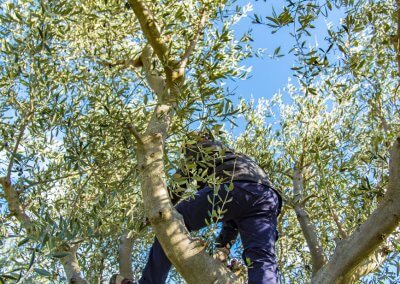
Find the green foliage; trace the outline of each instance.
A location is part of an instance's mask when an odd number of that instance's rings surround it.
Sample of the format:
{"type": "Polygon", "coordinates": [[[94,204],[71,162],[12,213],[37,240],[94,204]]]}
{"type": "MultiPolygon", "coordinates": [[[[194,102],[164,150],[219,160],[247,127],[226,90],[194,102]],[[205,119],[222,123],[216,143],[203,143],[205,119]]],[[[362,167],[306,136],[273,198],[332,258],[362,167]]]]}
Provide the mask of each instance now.
{"type": "MultiPolygon", "coordinates": [[[[136,239],[133,253],[135,277],[139,275],[145,260],[145,251],[154,236],[147,229],[138,181],[139,176],[134,141],[126,129],[128,123],[135,125],[140,133],[144,130],[157,103],[141,69],[131,65],[147,44],[131,7],[124,1],[53,1],[19,0],[0,3],[0,176],[7,176],[9,164],[12,183],[26,212],[34,222],[34,229],[28,233],[9,212],[3,190],[0,194],[0,233],[2,245],[0,261],[0,281],[31,283],[61,282],[66,280],[59,261],[69,255],[68,247],[79,242],[78,256],[84,277],[91,283],[100,282],[117,269],[117,241],[125,229],[136,239]]],[[[396,33],[394,1],[316,1],[287,1],[282,9],[267,16],[255,15],[254,22],[267,25],[274,33],[281,30],[292,35],[295,44],[291,50],[297,60],[293,70],[298,82],[288,85],[284,93],[255,103],[242,103],[241,108],[235,107],[223,83],[228,79],[245,79],[249,71],[239,62],[253,55],[251,35],[247,33],[238,39],[234,37],[233,26],[246,12],[246,7],[231,11],[235,1],[183,1],[147,2],[162,32],[171,42],[168,49],[172,58],[179,59],[190,40],[194,38],[201,12],[206,9],[208,16],[207,24],[188,63],[185,82],[179,91],[173,119],[166,146],[165,171],[172,174],[183,163],[181,147],[188,130],[200,126],[218,133],[223,123],[232,122],[241,113],[248,122],[244,133],[233,143],[237,149],[255,158],[268,173],[286,198],[293,198],[292,177],[294,167],[300,165],[305,169],[305,189],[301,197],[322,241],[326,256],[335,250],[335,239],[340,238],[339,227],[349,235],[365,220],[384,194],[388,179],[388,149],[400,129],[396,51],[393,45],[393,37],[396,33]],[[326,46],[318,47],[309,43],[317,21],[338,10],[345,15],[339,27],[328,26],[326,46]]],[[[281,237],[278,244],[281,268],[285,282],[301,283],[308,281],[311,271],[309,254],[294,212],[286,205],[281,217],[281,237]]],[[[162,77],[162,63],[154,57],[151,72],[162,77]]],[[[374,279],[395,280],[384,266],[374,279]]],[[[175,175],[168,183],[181,185],[187,181],[175,175]]],[[[198,171],[194,184],[206,180],[205,172],[198,171]]],[[[272,57],[283,57],[283,49],[277,46],[272,57]]],[[[209,213],[218,219],[224,212],[217,208],[209,213]]],[[[386,263],[395,262],[398,258],[395,250],[386,263]]],[[[175,282],[182,281],[177,274],[171,274],[175,282]]],[[[215,233],[215,225],[208,237],[215,233]]]]}

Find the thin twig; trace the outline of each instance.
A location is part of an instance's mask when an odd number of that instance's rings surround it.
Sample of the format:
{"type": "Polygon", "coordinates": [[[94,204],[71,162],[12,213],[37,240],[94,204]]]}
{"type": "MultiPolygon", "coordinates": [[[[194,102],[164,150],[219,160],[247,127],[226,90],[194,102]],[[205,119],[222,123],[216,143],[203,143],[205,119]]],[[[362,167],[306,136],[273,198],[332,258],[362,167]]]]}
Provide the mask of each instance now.
{"type": "Polygon", "coordinates": [[[181,58],[180,62],[178,64],[179,69],[183,70],[186,66],[190,56],[193,52],[199,38],[200,34],[202,34],[207,19],[207,15],[204,9],[202,12],[197,30],[193,38],[190,42],[184,53],[181,58]]]}
{"type": "Polygon", "coordinates": [[[73,173],[63,176],[57,177],[52,179],[42,180],[44,181],[39,181],[32,183],[27,186],[23,187],[23,188],[18,190],[17,192],[19,193],[26,190],[31,187],[38,185],[52,182],[64,179],[70,177],[75,176],[83,173],[79,172],[77,173],[73,173]]]}

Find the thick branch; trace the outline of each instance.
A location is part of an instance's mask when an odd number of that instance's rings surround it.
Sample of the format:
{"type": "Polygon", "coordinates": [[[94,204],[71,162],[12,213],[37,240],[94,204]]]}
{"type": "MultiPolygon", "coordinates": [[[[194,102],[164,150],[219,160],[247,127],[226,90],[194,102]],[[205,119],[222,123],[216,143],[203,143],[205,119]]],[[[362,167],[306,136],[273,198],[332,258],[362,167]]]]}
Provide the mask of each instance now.
{"type": "Polygon", "coordinates": [[[314,275],[325,263],[325,259],[322,246],[319,241],[316,229],[314,225],[311,221],[301,202],[299,202],[304,194],[303,173],[301,168],[296,167],[293,174],[294,198],[294,209],[302,231],[305,238],[311,254],[312,265],[313,269],[312,272],[314,275]]]}
{"type": "Polygon", "coordinates": [[[143,1],[137,0],[130,0],[128,1],[134,12],[139,21],[142,30],[144,34],[160,60],[163,64],[168,63],[168,51],[169,53],[168,44],[163,36],[161,35],[160,30],[151,12],[148,8],[143,1]]]}
{"type": "Polygon", "coordinates": [[[387,192],[378,207],[357,230],[337,248],[331,259],[312,279],[312,283],[322,283],[326,284],[338,282],[346,275],[348,275],[357,269],[368,256],[372,254],[395,229],[398,225],[400,220],[400,137],[398,137],[390,151],[391,156],[389,167],[389,180],[387,192]]]}
{"type": "Polygon", "coordinates": [[[119,252],[118,257],[120,276],[121,274],[124,278],[133,279],[132,258],[132,254],[134,238],[128,238],[128,233],[124,232],[121,237],[119,248],[119,252]]]}
{"type": "Polygon", "coordinates": [[[303,199],[304,191],[304,182],[303,169],[300,167],[296,166],[294,169],[293,176],[293,183],[294,195],[293,202],[298,203],[303,199]]]}
{"type": "MultiPolygon", "coordinates": [[[[360,278],[369,274],[379,269],[379,268],[383,263],[391,252],[396,250],[393,244],[383,244],[379,249],[374,252],[367,258],[351,273],[346,276],[342,282],[344,284],[352,283],[356,283],[360,278]]],[[[398,235],[389,242],[394,242],[398,243],[400,239],[400,235],[398,235]]]]}
{"type": "Polygon", "coordinates": [[[307,213],[302,206],[295,206],[294,209],[302,231],[305,238],[311,254],[312,266],[312,273],[315,274],[325,263],[325,259],[322,246],[319,241],[315,226],[311,221],[307,213]]]}
{"type": "Polygon", "coordinates": [[[77,251],[79,247],[79,244],[76,244],[68,248],[64,251],[69,254],[61,259],[61,262],[64,268],[66,275],[68,283],[81,284],[86,284],[87,282],[82,278],[80,269],[77,257],[77,251]]]}
{"type": "Polygon", "coordinates": [[[17,193],[15,189],[8,178],[0,178],[0,184],[2,185],[6,201],[7,201],[8,207],[12,215],[14,215],[24,228],[29,231],[32,227],[32,223],[30,217],[26,214],[25,210],[20,201],[17,193]]]}

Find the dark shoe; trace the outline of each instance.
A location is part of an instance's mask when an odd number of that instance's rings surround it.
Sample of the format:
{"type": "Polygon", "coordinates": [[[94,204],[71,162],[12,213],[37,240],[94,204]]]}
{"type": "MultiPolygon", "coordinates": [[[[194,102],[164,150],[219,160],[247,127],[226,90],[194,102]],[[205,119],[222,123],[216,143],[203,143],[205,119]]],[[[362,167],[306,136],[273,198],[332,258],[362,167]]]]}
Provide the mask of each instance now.
{"type": "Polygon", "coordinates": [[[138,283],[133,281],[133,280],[125,278],[121,275],[117,274],[114,274],[111,278],[109,282],[109,284],[136,284],[138,283]]]}

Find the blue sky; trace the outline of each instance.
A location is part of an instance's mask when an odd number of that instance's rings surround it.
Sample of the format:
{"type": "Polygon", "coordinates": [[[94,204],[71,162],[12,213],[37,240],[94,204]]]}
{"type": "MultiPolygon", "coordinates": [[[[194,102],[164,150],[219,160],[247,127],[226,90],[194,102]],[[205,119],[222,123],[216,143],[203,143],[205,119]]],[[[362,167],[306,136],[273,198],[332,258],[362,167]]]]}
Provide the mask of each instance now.
{"type": "MultiPolygon", "coordinates": [[[[236,103],[242,98],[248,101],[253,98],[257,102],[258,99],[263,98],[270,99],[272,96],[285,88],[290,80],[292,84],[297,85],[297,79],[292,76],[294,71],[290,68],[294,66],[296,58],[293,54],[288,54],[288,51],[293,47],[295,40],[290,36],[290,32],[293,31],[293,26],[286,27],[273,34],[271,28],[265,25],[257,24],[253,23],[254,14],[259,15],[263,20],[267,16],[272,16],[273,8],[278,15],[282,10],[286,1],[280,0],[267,0],[263,1],[238,1],[236,5],[243,6],[250,4],[253,6],[253,10],[249,12],[247,17],[241,19],[237,24],[233,26],[236,38],[240,38],[246,32],[250,30],[253,40],[252,45],[254,50],[262,49],[265,50],[262,58],[258,57],[249,58],[241,63],[247,67],[251,67],[252,71],[247,79],[234,81],[230,80],[226,80],[227,87],[231,90],[235,90],[235,95],[232,101],[236,103]],[[280,54],[285,55],[276,59],[271,56],[277,47],[281,48],[280,54]]],[[[337,26],[344,15],[342,11],[333,9],[328,15],[328,18],[320,17],[315,23],[316,28],[311,31],[311,36],[307,40],[310,45],[317,45],[325,49],[328,45],[324,40],[327,35],[327,24],[331,22],[333,26],[337,26]]],[[[243,117],[234,121],[239,126],[233,129],[233,135],[238,136],[244,130],[245,124],[243,117]]],[[[225,129],[229,131],[229,125],[225,125],[225,129]]],[[[283,97],[284,103],[288,99],[283,97]]]]}
{"type": "Polygon", "coordinates": [[[238,37],[245,32],[251,29],[254,42],[252,44],[255,49],[261,48],[265,50],[264,58],[253,57],[243,62],[247,66],[252,66],[252,71],[250,77],[245,80],[239,80],[235,82],[227,82],[229,86],[237,86],[236,93],[243,98],[249,98],[252,94],[255,98],[266,97],[270,97],[286,84],[292,73],[290,69],[293,65],[295,59],[293,55],[287,55],[278,59],[271,59],[268,55],[273,53],[278,46],[282,46],[283,51],[287,51],[289,46],[292,44],[292,40],[288,33],[281,31],[271,35],[271,29],[264,25],[258,25],[253,23],[251,18],[254,13],[260,14],[264,17],[272,14],[272,6],[281,8],[283,1],[269,1],[265,2],[261,1],[253,2],[241,1],[238,3],[251,3],[253,6],[253,11],[249,13],[248,17],[242,19],[239,23],[234,26],[235,33],[238,37]]]}
{"type": "MultiPolygon", "coordinates": [[[[249,13],[248,17],[244,18],[234,26],[236,36],[239,38],[243,33],[251,29],[254,41],[253,44],[254,49],[262,48],[266,50],[263,58],[253,57],[242,62],[247,66],[252,66],[252,71],[249,79],[233,82],[228,80],[227,84],[231,89],[236,88],[236,94],[240,97],[248,99],[252,96],[256,99],[263,97],[270,98],[281,89],[285,87],[293,72],[290,68],[294,66],[295,60],[294,54],[286,54],[293,46],[294,40],[288,33],[292,31],[293,27],[284,28],[276,33],[271,35],[272,29],[267,26],[252,23],[251,17],[256,13],[264,18],[272,15],[272,6],[278,14],[284,5],[285,1],[279,0],[268,0],[264,1],[239,1],[238,5],[244,5],[250,2],[253,6],[253,11],[249,13]],[[285,56],[274,59],[269,57],[279,45],[281,47],[281,51],[285,56]]],[[[312,35],[309,40],[310,44],[317,44],[320,46],[327,46],[323,39],[327,34],[327,22],[332,22],[334,26],[338,24],[343,13],[333,10],[329,15],[329,19],[320,18],[316,23],[316,28],[312,31],[312,35]]]]}

